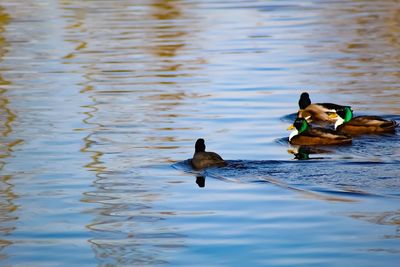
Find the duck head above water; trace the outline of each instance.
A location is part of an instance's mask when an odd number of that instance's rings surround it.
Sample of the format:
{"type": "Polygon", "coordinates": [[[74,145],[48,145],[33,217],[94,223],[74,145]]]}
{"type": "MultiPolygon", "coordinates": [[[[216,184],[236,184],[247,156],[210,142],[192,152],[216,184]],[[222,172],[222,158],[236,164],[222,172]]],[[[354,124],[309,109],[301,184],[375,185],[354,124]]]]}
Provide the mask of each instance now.
{"type": "Polygon", "coordinates": [[[299,102],[298,101],[299,107],[300,109],[304,109],[308,107],[311,103],[311,101],[308,93],[307,92],[303,92],[300,97],[299,102]]]}
{"type": "Polygon", "coordinates": [[[200,152],[204,152],[206,148],[204,139],[201,138],[197,139],[197,140],[195,144],[195,153],[200,152]]]}
{"type": "Polygon", "coordinates": [[[335,124],[335,129],[344,123],[346,123],[350,121],[353,117],[353,112],[350,107],[343,107],[345,108],[338,109],[336,113],[336,114],[329,115],[332,117],[336,115],[337,113],[337,120],[335,124]]]}
{"type": "Polygon", "coordinates": [[[309,124],[307,123],[306,119],[302,118],[296,118],[296,119],[293,124],[294,125],[289,126],[288,130],[293,130],[289,137],[289,141],[295,136],[299,134],[300,134],[305,131],[309,128],[309,124]]]}

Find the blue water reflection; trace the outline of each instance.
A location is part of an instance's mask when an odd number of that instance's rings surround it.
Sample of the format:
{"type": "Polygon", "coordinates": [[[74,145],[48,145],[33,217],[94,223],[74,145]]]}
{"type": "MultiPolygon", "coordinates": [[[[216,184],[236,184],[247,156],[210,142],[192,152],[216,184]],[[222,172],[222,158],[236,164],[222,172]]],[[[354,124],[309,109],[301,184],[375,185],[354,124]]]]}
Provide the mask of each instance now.
{"type": "Polygon", "coordinates": [[[315,147],[295,147],[288,144],[286,127],[293,121],[300,93],[308,90],[314,102],[330,102],[351,105],[356,115],[373,114],[400,121],[400,77],[398,71],[400,53],[399,6],[396,0],[372,1],[292,1],[228,0],[224,1],[164,0],[79,1],[75,0],[3,0],[0,4],[0,266],[13,266],[269,266],[397,266],[399,261],[399,134],[355,138],[351,146],[315,147]],[[193,172],[185,160],[192,156],[194,141],[200,137],[205,138],[209,150],[219,152],[229,163],[229,167],[193,172]]]}

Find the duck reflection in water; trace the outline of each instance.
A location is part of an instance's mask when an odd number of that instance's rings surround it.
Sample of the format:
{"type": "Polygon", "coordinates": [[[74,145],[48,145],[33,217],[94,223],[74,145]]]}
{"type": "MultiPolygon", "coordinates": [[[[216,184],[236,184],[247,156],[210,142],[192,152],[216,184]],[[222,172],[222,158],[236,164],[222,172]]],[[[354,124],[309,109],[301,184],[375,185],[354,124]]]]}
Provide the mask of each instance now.
{"type": "Polygon", "coordinates": [[[196,176],[196,183],[200,188],[204,188],[205,186],[205,177],[203,176],[196,176]]]}
{"type": "Polygon", "coordinates": [[[295,156],[294,159],[301,160],[324,159],[324,157],[311,157],[310,159],[310,154],[325,154],[333,152],[331,151],[322,149],[308,146],[297,146],[290,149],[288,151],[289,154],[293,154],[295,156]]]}

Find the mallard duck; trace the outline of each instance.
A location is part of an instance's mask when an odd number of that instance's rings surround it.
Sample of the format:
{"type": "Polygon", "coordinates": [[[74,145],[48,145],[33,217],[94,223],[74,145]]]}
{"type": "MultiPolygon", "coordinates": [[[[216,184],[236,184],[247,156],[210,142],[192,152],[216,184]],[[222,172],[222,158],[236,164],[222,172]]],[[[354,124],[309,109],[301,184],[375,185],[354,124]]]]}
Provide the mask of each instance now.
{"type": "Polygon", "coordinates": [[[336,117],[335,129],[339,132],[351,135],[356,135],[372,133],[393,133],[398,125],[396,121],[392,120],[386,120],[378,116],[361,116],[353,117],[353,112],[349,107],[345,107],[342,109],[338,109],[336,114],[329,114],[332,118],[336,117]]]}
{"type": "Polygon", "coordinates": [[[335,104],[331,103],[316,103],[312,104],[308,93],[304,91],[301,95],[298,103],[299,105],[298,118],[305,118],[308,122],[317,121],[325,121],[334,123],[337,119],[328,115],[332,113],[336,114],[336,110],[344,108],[345,106],[335,104]]]}
{"type": "Polygon", "coordinates": [[[334,145],[348,143],[352,142],[352,138],[344,134],[339,133],[333,130],[318,127],[314,128],[311,127],[304,118],[297,118],[293,124],[287,130],[293,130],[289,137],[289,142],[294,145],[334,145]]]}
{"type": "Polygon", "coordinates": [[[191,160],[191,164],[193,168],[197,170],[201,170],[201,169],[214,166],[219,167],[225,166],[227,165],[225,161],[223,160],[221,156],[214,152],[206,152],[205,150],[206,148],[204,139],[201,139],[201,138],[196,141],[195,146],[195,152],[192,159],[191,160]]]}

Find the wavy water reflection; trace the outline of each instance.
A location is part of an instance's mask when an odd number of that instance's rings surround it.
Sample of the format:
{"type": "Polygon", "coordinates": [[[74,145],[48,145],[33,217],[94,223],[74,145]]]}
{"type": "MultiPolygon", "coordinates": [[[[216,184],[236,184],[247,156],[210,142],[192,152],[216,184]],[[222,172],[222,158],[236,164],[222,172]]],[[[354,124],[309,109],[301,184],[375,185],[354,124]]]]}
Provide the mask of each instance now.
{"type": "MultiPolygon", "coordinates": [[[[166,21],[159,24],[153,23],[144,26],[148,41],[135,39],[140,42],[134,50],[145,52],[151,57],[156,57],[158,64],[146,66],[147,62],[139,60],[140,67],[127,60],[123,52],[120,58],[114,54],[106,55],[100,60],[92,56],[105,50],[115,50],[117,45],[119,51],[130,51],[132,45],[129,38],[111,37],[110,42],[101,47],[93,40],[84,42],[79,29],[84,28],[88,35],[99,34],[97,27],[93,28],[88,21],[89,18],[101,21],[101,17],[109,15],[110,10],[96,10],[96,5],[74,9],[70,6],[81,6],[80,2],[76,1],[72,4],[65,5],[64,10],[77,10],[94,8],[96,16],[79,13],[69,17],[78,18],[84,22],[71,22],[74,27],[67,26],[68,35],[80,45],[71,53],[65,56],[67,64],[78,65],[82,62],[91,62],[87,68],[81,67],[84,71],[81,93],[85,94],[89,101],[83,108],[85,109],[83,122],[86,127],[76,130],[89,133],[84,139],[85,144],[81,152],[90,154],[91,161],[84,166],[89,170],[94,172],[96,177],[93,183],[94,190],[85,193],[84,202],[102,204],[89,213],[95,215],[91,223],[86,226],[95,234],[89,239],[97,259],[106,264],[138,265],[166,263],[165,250],[182,247],[182,237],[174,228],[163,223],[166,215],[174,214],[154,211],[153,203],[165,198],[164,193],[154,191],[140,170],[133,172],[129,171],[132,166],[140,166],[146,162],[135,162],[135,158],[142,155],[144,150],[151,149],[156,151],[174,147],[156,144],[174,142],[175,136],[161,136],[160,132],[170,133],[173,129],[172,121],[165,124],[163,117],[167,119],[179,116],[174,110],[186,96],[184,92],[176,92],[176,80],[186,76],[184,72],[186,62],[175,58],[184,44],[173,44],[184,40],[183,24],[173,22],[183,16],[175,2],[168,3],[163,1],[148,6],[151,17],[166,21]],[[152,135],[140,134],[142,126],[151,121],[156,123],[160,120],[160,125],[156,125],[156,133],[152,135]],[[157,83],[167,87],[162,89],[153,89],[137,80],[152,80],[158,78],[157,83]],[[128,140],[134,135],[137,141],[127,147],[128,140]],[[129,89],[138,84],[143,84],[144,88],[129,89]],[[130,106],[126,106],[127,100],[137,104],[130,106]],[[104,88],[109,81],[113,83],[110,88],[104,88]],[[143,138],[143,144],[138,143],[137,137],[143,138]],[[121,151],[125,151],[126,155],[121,159],[121,151]],[[147,106],[155,106],[153,110],[148,110],[147,106]],[[147,43],[155,43],[149,47],[147,43]],[[127,116],[126,112],[132,112],[127,116]]],[[[123,35],[130,36],[139,33],[133,21],[131,29],[121,28],[118,23],[108,28],[123,35]]],[[[119,11],[112,20],[119,21],[119,11]]],[[[119,5],[110,7],[114,11],[119,10],[119,5]]],[[[147,20],[146,14],[137,14],[147,20]]],[[[157,84],[150,81],[149,85],[157,84]]]]}
{"type": "Polygon", "coordinates": [[[332,147],[296,147],[288,144],[286,127],[293,121],[299,94],[307,89],[314,102],[331,102],[351,105],[356,114],[375,114],[399,121],[399,8],[396,0],[372,1],[275,1],[123,0],[119,1],[37,0],[18,1],[2,0],[0,9],[0,266],[152,266],[156,265],[183,266],[376,266],[395,266],[399,259],[398,217],[399,197],[398,167],[400,151],[399,134],[355,138],[352,145],[332,147]],[[194,140],[201,137],[207,139],[207,148],[220,154],[231,164],[226,168],[194,172],[184,160],[192,156],[194,140]]]}
{"type": "MultiPolygon", "coordinates": [[[[0,70],[0,260],[4,259],[8,257],[7,253],[3,253],[5,248],[13,244],[13,241],[6,237],[11,234],[16,227],[16,222],[18,218],[15,213],[18,207],[15,203],[15,200],[19,197],[14,191],[14,186],[12,181],[13,176],[5,173],[4,171],[6,163],[5,159],[11,157],[14,147],[18,146],[23,141],[19,139],[15,140],[12,134],[13,130],[12,124],[16,116],[10,107],[10,101],[7,95],[7,89],[3,87],[12,83],[4,79],[0,70]]],[[[5,27],[10,22],[10,16],[0,4],[0,63],[7,52],[7,41],[3,34],[5,27]]]]}
{"type": "Polygon", "coordinates": [[[343,6],[340,1],[334,4],[330,5],[329,9],[321,9],[321,28],[312,34],[324,34],[324,43],[310,46],[311,51],[321,57],[326,58],[322,61],[326,66],[319,66],[320,73],[323,78],[319,81],[323,87],[331,87],[330,90],[333,94],[340,95],[338,99],[345,100],[350,104],[356,106],[363,112],[371,112],[370,107],[374,106],[386,114],[399,114],[400,110],[397,104],[400,95],[398,86],[400,79],[398,68],[400,61],[400,30],[400,22],[399,18],[400,10],[397,0],[383,1],[377,8],[375,1],[364,1],[348,3],[343,6]],[[347,18],[343,20],[337,19],[338,17],[347,18]]]}

